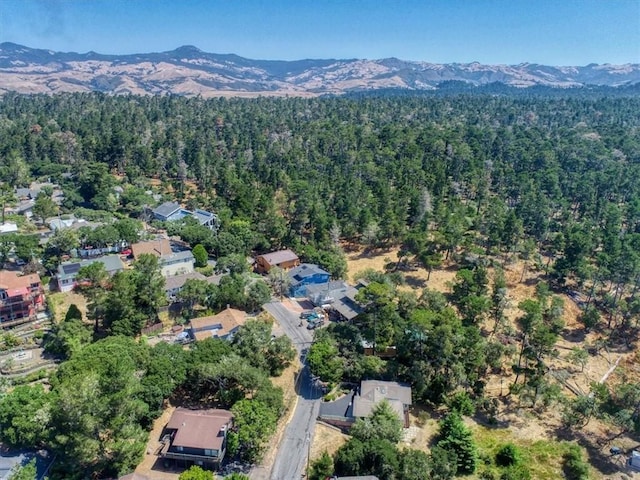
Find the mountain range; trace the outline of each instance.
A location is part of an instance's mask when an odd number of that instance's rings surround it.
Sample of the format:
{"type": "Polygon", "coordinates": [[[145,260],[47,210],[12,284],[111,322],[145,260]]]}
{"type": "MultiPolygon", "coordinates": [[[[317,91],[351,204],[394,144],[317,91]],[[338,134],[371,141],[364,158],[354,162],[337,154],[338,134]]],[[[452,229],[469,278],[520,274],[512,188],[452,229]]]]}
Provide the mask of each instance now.
{"type": "Polygon", "coordinates": [[[0,94],[8,92],[29,93],[87,92],[94,91],[115,94],[161,95],[168,94],[209,97],[216,96],[313,96],[385,89],[432,90],[449,81],[458,81],[473,85],[496,83],[518,87],[544,86],[565,88],[596,85],[617,87],[640,83],[640,64],[568,66],[563,67],[524,63],[516,65],[484,65],[476,62],[443,64],[402,60],[394,58],[376,60],[356,59],[309,59],[293,61],[253,60],[230,54],[207,53],[193,46],[185,46],[166,52],[123,55],[107,55],[94,52],[83,53],[63,52],[31,48],[7,42],[0,44],[0,94]]]}

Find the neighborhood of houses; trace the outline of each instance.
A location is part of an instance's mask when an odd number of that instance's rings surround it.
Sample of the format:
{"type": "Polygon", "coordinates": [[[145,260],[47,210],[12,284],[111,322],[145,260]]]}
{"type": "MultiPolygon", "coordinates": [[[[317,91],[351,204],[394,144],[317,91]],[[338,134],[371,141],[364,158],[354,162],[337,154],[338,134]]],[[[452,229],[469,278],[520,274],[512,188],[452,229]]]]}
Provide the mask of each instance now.
{"type": "MultiPolygon", "coordinates": [[[[225,273],[206,276],[196,270],[194,255],[185,243],[162,233],[155,233],[132,245],[123,241],[107,247],[98,248],[86,247],[77,249],[62,261],[46,287],[37,273],[23,273],[20,268],[23,264],[13,262],[9,270],[0,270],[0,327],[7,329],[46,318],[45,290],[71,293],[78,284],[78,273],[84,267],[100,261],[110,276],[129,268],[141,255],[150,254],[157,257],[165,285],[167,304],[179,303],[179,293],[188,280],[195,279],[218,284],[225,273]]],[[[262,254],[248,260],[256,274],[267,275],[275,266],[286,278],[286,291],[279,292],[294,299],[304,299],[313,308],[300,313],[300,326],[305,319],[309,329],[321,326],[329,319],[336,321],[352,321],[363,309],[356,299],[359,290],[367,285],[363,280],[353,286],[342,280],[332,280],[330,274],[317,265],[303,262],[290,248],[262,254]]],[[[191,410],[177,407],[164,429],[161,440],[162,447],[156,454],[165,461],[177,461],[182,465],[195,464],[216,469],[224,459],[228,432],[233,425],[233,415],[228,411],[216,409],[191,410]]],[[[346,430],[357,418],[369,416],[375,404],[387,400],[406,426],[412,393],[410,387],[393,382],[363,380],[359,387],[350,394],[335,401],[323,403],[319,419],[346,430]]],[[[191,318],[185,326],[176,325],[171,330],[175,340],[181,343],[198,342],[212,337],[230,341],[250,316],[245,312],[228,306],[217,314],[191,318]]],[[[215,231],[219,228],[219,220],[216,214],[202,209],[188,210],[176,202],[165,202],[147,212],[149,219],[168,222],[192,217],[201,225],[215,231]]],[[[33,184],[28,188],[15,189],[18,205],[4,211],[32,218],[35,199],[44,188],[48,188],[54,201],[59,205],[63,199],[62,191],[54,184],[33,184]]],[[[42,219],[40,230],[43,244],[53,232],[68,229],[77,230],[83,227],[94,229],[103,224],[70,215],[42,219]]],[[[17,223],[5,222],[0,226],[0,234],[18,232],[17,223]]]]}

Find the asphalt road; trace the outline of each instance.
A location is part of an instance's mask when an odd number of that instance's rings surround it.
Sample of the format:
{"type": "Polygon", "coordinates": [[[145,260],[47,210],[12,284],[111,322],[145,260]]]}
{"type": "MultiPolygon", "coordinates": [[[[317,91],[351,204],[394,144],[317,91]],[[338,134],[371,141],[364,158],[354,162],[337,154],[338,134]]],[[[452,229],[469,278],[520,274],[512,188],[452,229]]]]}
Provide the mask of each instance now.
{"type": "MultiPolygon", "coordinates": [[[[313,380],[306,365],[306,353],[313,339],[313,331],[306,328],[306,321],[302,327],[298,315],[284,307],[280,302],[272,302],[265,305],[265,309],[275,317],[284,331],[291,340],[300,355],[301,361],[305,365],[296,385],[296,390],[299,396],[295,412],[286,428],[280,443],[274,464],[269,477],[270,480],[291,480],[300,479],[306,471],[307,460],[318,414],[323,391],[313,380]]],[[[251,475],[251,479],[265,478],[264,474],[259,475],[256,471],[256,475],[251,475]]]]}

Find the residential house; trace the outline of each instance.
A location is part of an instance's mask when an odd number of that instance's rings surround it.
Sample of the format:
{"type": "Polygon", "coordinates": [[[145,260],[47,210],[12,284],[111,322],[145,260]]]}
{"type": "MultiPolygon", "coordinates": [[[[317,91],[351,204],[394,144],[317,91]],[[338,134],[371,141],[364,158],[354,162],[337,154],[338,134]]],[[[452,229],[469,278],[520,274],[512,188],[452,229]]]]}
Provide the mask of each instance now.
{"type": "Polygon", "coordinates": [[[205,280],[208,278],[198,272],[189,273],[180,275],[174,275],[166,278],[165,285],[165,291],[168,299],[171,300],[178,294],[186,282],[191,279],[196,280],[205,280]]]}
{"type": "Polygon", "coordinates": [[[219,285],[221,278],[225,275],[214,275],[207,277],[198,272],[193,272],[191,273],[178,275],[168,276],[165,283],[165,290],[168,300],[174,300],[176,295],[180,292],[186,282],[191,279],[205,281],[210,284],[219,285]]]}
{"type": "Polygon", "coordinates": [[[271,268],[276,267],[286,270],[296,267],[300,265],[300,259],[294,252],[288,249],[278,251],[256,256],[255,268],[258,273],[264,274],[268,273],[271,268]]]}
{"type": "Polygon", "coordinates": [[[194,410],[180,407],[175,410],[165,428],[165,433],[162,438],[163,446],[160,452],[160,456],[166,459],[172,459],[194,463],[199,465],[215,467],[223,460],[226,449],[228,432],[233,423],[233,415],[230,411],[218,409],[194,410]]]}
{"type": "Polygon", "coordinates": [[[325,402],[321,404],[319,418],[324,421],[340,428],[347,429],[354,423],[356,419],[370,416],[375,406],[383,400],[387,401],[407,428],[409,424],[408,415],[408,410],[412,402],[410,386],[395,382],[372,380],[363,380],[359,389],[333,402],[325,402]]]}
{"type": "Polygon", "coordinates": [[[50,230],[54,231],[58,230],[67,229],[78,230],[83,227],[94,229],[105,224],[102,222],[96,222],[88,221],[82,218],[78,218],[74,214],[70,215],[52,217],[45,219],[45,224],[49,226],[50,230]]]}
{"type": "Polygon", "coordinates": [[[191,251],[185,250],[160,257],[160,261],[161,273],[164,277],[168,278],[175,275],[182,275],[192,273],[194,272],[195,260],[191,251]]]}
{"type": "Polygon", "coordinates": [[[190,216],[194,218],[202,225],[210,229],[215,230],[218,228],[219,224],[218,218],[216,214],[201,209],[197,209],[193,211],[188,210],[180,206],[180,204],[176,202],[165,202],[151,211],[154,219],[161,221],[177,221],[190,216]]]}
{"type": "Polygon", "coordinates": [[[158,257],[162,275],[167,278],[176,275],[183,275],[193,273],[194,271],[195,260],[190,250],[174,251],[169,240],[165,238],[160,239],[136,243],[131,246],[132,254],[134,259],[138,259],[143,254],[150,254],[158,257]]]}
{"type": "Polygon", "coordinates": [[[317,265],[304,263],[292,269],[287,273],[291,281],[290,292],[289,291],[291,297],[302,297],[306,296],[306,290],[307,286],[311,285],[326,284],[329,280],[331,275],[317,265]]]}
{"type": "Polygon", "coordinates": [[[32,218],[33,214],[32,210],[35,203],[35,200],[44,187],[52,187],[52,195],[51,197],[54,203],[61,205],[64,199],[64,195],[59,186],[49,182],[42,183],[32,182],[29,188],[16,188],[15,193],[18,200],[18,206],[7,208],[7,211],[16,214],[22,215],[28,218],[32,218]]]}
{"type": "Polygon", "coordinates": [[[108,274],[113,275],[118,272],[124,270],[125,267],[119,255],[107,255],[107,256],[91,259],[75,260],[63,263],[59,265],[56,277],[58,288],[61,292],[67,292],[72,290],[76,285],[76,278],[79,270],[83,267],[90,265],[95,262],[99,262],[103,264],[108,274]]]}
{"type": "Polygon", "coordinates": [[[306,295],[313,304],[318,307],[327,306],[339,316],[339,319],[350,321],[362,312],[363,308],[355,299],[358,292],[365,284],[360,282],[354,287],[341,280],[336,281],[331,281],[325,284],[311,285],[307,286],[306,291],[306,295]]]}
{"type": "Polygon", "coordinates": [[[12,214],[21,215],[30,220],[33,216],[33,208],[35,204],[34,200],[24,200],[19,202],[16,206],[12,207],[7,207],[6,210],[7,212],[12,214]]]}
{"type": "Polygon", "coordinates": [[[159,258],[165,255],[170,255],[172,252],[170,241],[165,238],[160,238],[153,240],[140,242],[132,244],[131,247],[132,255],[134,259],[138,259],[143,254],[151,254],[159,258]]]}
{"type": "Polygon", "coordinates": [[[246,321],[246,312],[228,307],[225,310],[215,315],[191,319],[190,322],[190,334],[196,341],[203,340],[207,338],[217,338],[231,340],[233,336],[246,321]]]}
{"type": "Polygon", "coordinates": [[[0,270],[0,326],[8,326],[26,322],[35,319],[37,313],[44,310],[44,293],[39,275],[35,274],[21,275],[12,271],[0,270]]]}

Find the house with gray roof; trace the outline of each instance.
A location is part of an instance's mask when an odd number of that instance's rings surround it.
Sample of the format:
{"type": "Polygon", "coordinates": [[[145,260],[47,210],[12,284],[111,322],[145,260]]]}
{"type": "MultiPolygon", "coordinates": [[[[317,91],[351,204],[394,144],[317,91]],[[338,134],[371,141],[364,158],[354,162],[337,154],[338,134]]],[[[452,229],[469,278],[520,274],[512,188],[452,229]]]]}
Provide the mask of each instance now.
{"type": "Polygon", "coordinates": [[[287,273],[291,281],[290,292],[289,291],[291,297],[303,297],[307,295],[307,287],[311,285],[319,285],[326,284],[329,282],[331,275],[317,265],[304,263],[288,271],[287,273]]]}
{"type": "Polygon", "coordinates": [[[403,422],[406,429],[409,425],[408,410],[412,403],[410,386],[396,382],[373,380],[363,380],[359,388],[355,390],[350,394],[332,402],[323,402],[320,407],[319,418],[324,421],[340,428],[347,429],[359,418],[367,417],[371,415],[376,405],[383,401],[387,401],[393,410],[403,422]]]}
{"type": "Polygon", "coordinates": [[[192,273],[194,272],[195,258],[190,250],[183,250],[160,256],[159,261],[162,275],[167,278],[176,275],[182,275],[192,273]]]}
{"type": "Polygon", "coordinates": [[[78,272],[81,268],[92,264],[96,262],[102,263],[105,267],[105,269],[109,275],[113,275],[118,272],[124,270],[125,267],[119,255],[107,255],[100,258],[77,260],[61,263],[58,268],[56,277],[58,288],[61,292],[67,292],[72,290],[76,285],[76,279],[78,272]]]}
{"type": "Polygon", "coordinates": [[[154,219],[165,222],[170,221],[177,221],[187,217],[192,217],[196,219],[200,225],[206,226],[208,228],[214,230],[218,228],[218,218],[216,214],[200,209],[196,209],[195,211],[191,211],[184,208],[177,202],[165,202],[151,211],[154,219]]]}
{"type": "Polygon", "coordinates": [[[330,306],[331,309],[338,314],[341,319],[348,321],[352,320],[363,311],[363,307],[355,300],[355,298],[360,289],[364,287],[364,283],[359,282],[355,287],[348,284],[342,280],[328,282],[324,284],[316,284],[307,286],[306,290],[306,294],[310,301],[316,306],[330,306]]]}
{"type": "Polygon", "coordinates": [[[198,272],[192,272],[190,273],[170,276],[166,278],[165,285],[165,291],[168,299],[172,301],[180,291],[184,285],[188,280],[197,280],[206,281],[207,277],[198,272]]]}

